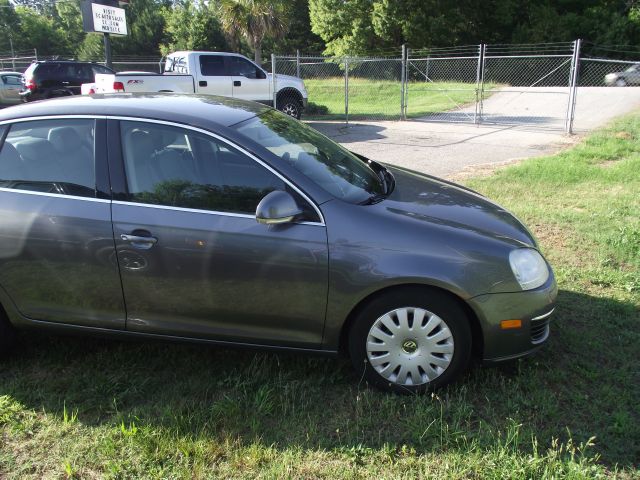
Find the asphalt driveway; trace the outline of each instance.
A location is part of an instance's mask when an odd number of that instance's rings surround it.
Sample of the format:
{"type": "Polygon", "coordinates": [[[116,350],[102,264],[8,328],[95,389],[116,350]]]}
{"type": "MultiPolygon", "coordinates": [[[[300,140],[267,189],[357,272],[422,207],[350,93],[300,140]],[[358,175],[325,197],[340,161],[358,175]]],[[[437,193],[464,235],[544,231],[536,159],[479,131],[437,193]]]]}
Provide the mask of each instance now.
{"type": "MultiPolygon", "coordinates": [[[[640,108],[640,87],[613,88],[609,87],[580,87],[578,93],[574,124],[577,135],[565,135],[563,116],[567,106],[567,96],[546,91],[542,88],[523,93],[506,89],[492,95],[484,104],[485,119],[489,122],[501,122],[481,124],[436,122],[426,119],[403,121],[357,122],[346,125],[342,122],[327,122],[311,121],[309,124],[353,151],[378,161],[398,165],[439,176],[453,176],[479,167],[507,163],[526,158],[553,153],[576,142],[582,134],[607,123],[616,117],[640,108]]],[[[464,108],[454,114],[465,114],[464,108]]],[[[472,112],[474,107],[467,107],[472,112]]]]}

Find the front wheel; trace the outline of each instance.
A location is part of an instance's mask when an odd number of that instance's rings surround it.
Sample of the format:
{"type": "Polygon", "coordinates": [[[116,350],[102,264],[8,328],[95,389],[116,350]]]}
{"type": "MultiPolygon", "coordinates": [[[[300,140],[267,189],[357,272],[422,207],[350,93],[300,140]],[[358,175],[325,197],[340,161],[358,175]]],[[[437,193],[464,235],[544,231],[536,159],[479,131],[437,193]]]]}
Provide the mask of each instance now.
{"type": "Polygon", "coordinates": [[[300,101],[296,98],[292,96],[288,96],[278,99],[277,106],[280,111],[290,116],[299,120],[301,117],[302,109],[302,105],[300,101]]]}
{"type": "Polygon", "coordinates": [[[378,388],[399,393],[420,393],[442,387],[459,377],[469,363],[471,352],[471,332],[467,315],[458,303],[447,295],[431,289],[406,289],[374,299],[360,312],[351,329],[349,337],[349,352],[356,372],[370,384],[378,388]]]}

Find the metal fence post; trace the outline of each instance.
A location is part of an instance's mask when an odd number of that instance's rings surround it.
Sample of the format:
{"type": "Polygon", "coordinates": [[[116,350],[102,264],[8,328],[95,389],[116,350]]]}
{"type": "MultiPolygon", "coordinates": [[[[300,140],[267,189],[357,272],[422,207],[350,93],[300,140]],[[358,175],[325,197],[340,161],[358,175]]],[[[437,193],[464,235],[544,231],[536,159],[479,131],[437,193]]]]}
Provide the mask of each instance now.
{"type": "Polygon", "coordinates": [[[480,91],[479,100],[478,119],[478,123],[481,123],[483,119],[483,110],[484,90],[485,78],[486,56],[486,44],[481,44],[481,50],[480,55],[481,59],[480,76],[480,91]]]}
{"type": "Polygon", "coordinates": [[[301,78],[300,65],[300,52],[298,48],[296,51],[296,76],[299,78],[301,78]]]}
{"type": "Polygon", "coordinates": [[[272,71],[272,96],[273,108],[277,108],[277,104],[276,102],[277,98],[276,92],[277,94],[276,83],[276,58],[275,54],[271,53],[272,71]]]}
{"type": "Polygon", "coordinates": [[[426,82],[429,81],[429,71],[431,55],[427,55],[425,71],[425,80],[426,82]]]}
{"type": "Polygon", "coordinates": [[[474,115],[474,124],[479,124],[480,120],[478,113],[479,113],[479,104],[481,100],[480,94],[481,82],[481,77],[483,46],[482,44],[478,44],[478,56],[476,78],[476,101],[474,115]]]}
{"type": "Polygon", "coordinates": [[[400,108],[401,106],[400,115],[400,119],[403,120],[405,119],[405,103],[406,81],[406,67],[407,49],[405,44],[403,44],[401,52],[402,57],[401,60],[401,101],[400,108]]]}
{"type": "Polygon", "coordinates": [[[572,61],[571,62],[571,67],[569,91],[569,95],[566,118],[565,130],[567,134],[573,134],[573,127],[577,94],[577,84],[579,73],[581,40],[579,39],[574,41],[572,61]]]}
{"type": "Polygon", "coordinates": [[[35,48],[34,47],[34,52],[35,60],[38,61],[37,49],[35,48]]]}
{"type": "Polygon", "coordinates": [[[345,122],[348,126],[349,99],[349,57],[345,57],[344,60],[345,71],[344,75],[345,83],[345,122]]]}

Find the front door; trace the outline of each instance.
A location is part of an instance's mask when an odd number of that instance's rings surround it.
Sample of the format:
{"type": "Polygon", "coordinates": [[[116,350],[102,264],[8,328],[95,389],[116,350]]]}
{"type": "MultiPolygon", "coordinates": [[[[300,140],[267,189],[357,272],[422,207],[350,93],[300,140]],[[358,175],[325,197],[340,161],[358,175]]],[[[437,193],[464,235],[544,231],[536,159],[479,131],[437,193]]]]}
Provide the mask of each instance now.
{"type": "Polygon", "coordinates": [[[0,131],[0,266],[0,285],[7,293],[22,315],[31,319],[123,330],[125,324],[124,304],[115,254],[111,221],[110,200],[99,194],[109,189],[96,186],[107,181],[106,163],[105,120],[69,118],[19,122],[9,125],[3,145],[0,131]]]}
{"type": "Polygon", "coordinates": [[[263,70],[259,68],[253,63],[244,58],[236,56],[228,56],[228,66],[230,75],[233,82],[233,96],[237,98],[265,103],[272,101],[272,95],[270,89],[269,80],[263,70]]]}
{"type": "Polygon", "coordinates": [[[158,123],[121,121],[113,133],[121,137],[123,159],[112,158],[112,173],[123,160],[128,193],[125,201],[115,201],[113,207],[113,222],[127,311],[127,329],[132,331],[239,342],[313,347],[321,344],[327,297],[328,265],[326,228],[313,212],[306,223],[271,226],[258,224],[253,215],[258,202],[270,191],[284,188],[295,193],[281,178],[246,154],[218,139],[192,130],[158,123]]]}

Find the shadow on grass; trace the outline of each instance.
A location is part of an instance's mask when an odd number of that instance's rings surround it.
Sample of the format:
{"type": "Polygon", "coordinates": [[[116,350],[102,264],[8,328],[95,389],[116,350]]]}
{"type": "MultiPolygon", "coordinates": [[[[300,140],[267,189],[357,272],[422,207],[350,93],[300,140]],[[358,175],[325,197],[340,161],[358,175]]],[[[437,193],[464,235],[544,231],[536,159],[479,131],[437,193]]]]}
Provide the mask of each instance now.
{"type": "Polygon", "coordinates": [[[195,438],[221,443],[230,438],[245,444],[256,442],[278,448],[288,447],[353,449],[370,448],[400,449],[408,447],[418,452],[447,450],[494,449],[507,444],[530,452],[534,436],[543,450],[556,438],[583,442],[595,435],[596,449],[605,463],[631,467],[640,455],[637,400],[640,395],[637,361],[640,356],[637,328],[640,317],[636,306],[562,290],[548,345],[537,356],[496,368],[473,368],[460,382],[432,396],[402,397],[370,390],[355,378],[347,361],[304,356],[155,343],[127,343],[80,338],[31,335],[19,352],[1,366],[0,395],[9,395],[29,410],[49,413],[62,419],[64,409],[77,412],[78,420],[84,425],[119,429],[122,422],[155,432],[146,439],[168,436],[176,439],[195,438]]]}

